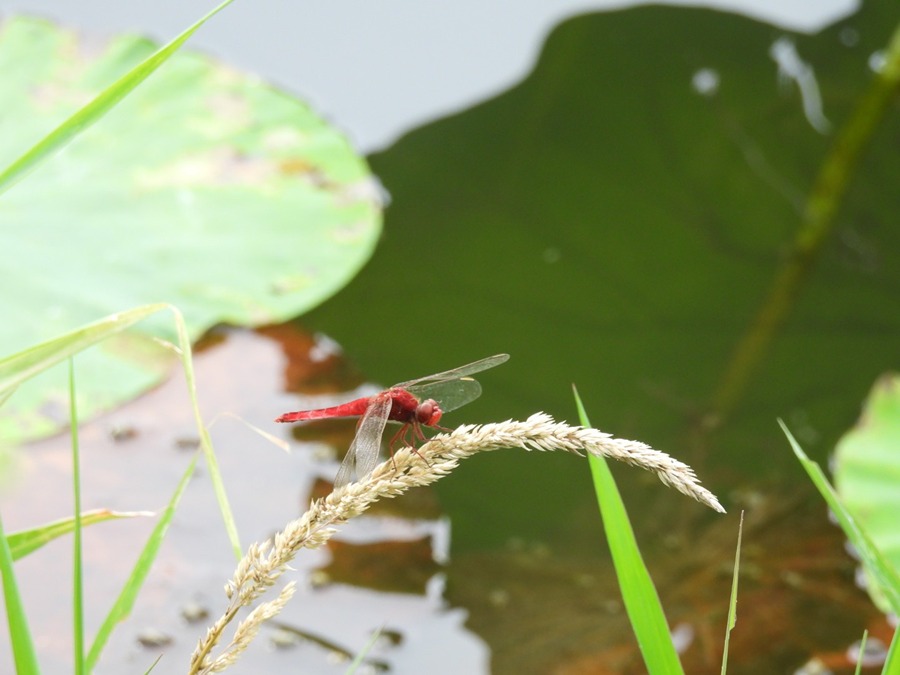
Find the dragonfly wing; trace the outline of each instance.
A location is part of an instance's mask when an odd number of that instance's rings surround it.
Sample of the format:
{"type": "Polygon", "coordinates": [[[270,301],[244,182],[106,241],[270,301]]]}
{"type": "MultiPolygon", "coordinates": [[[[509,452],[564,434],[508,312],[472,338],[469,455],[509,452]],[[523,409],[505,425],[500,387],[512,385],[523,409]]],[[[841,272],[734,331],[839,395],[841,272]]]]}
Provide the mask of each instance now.
{"type": "Polygon", "coordinates": [[[334,487],[340,487],[346,485],[351,482],[356,474],[356,455],[354,446],[352,445],[344,457],[333,482],[334,487]]]}
{"type": "Polygon", "coordinates": [[[437,402],[444,413],[457,409],[479,397],[482,391],[480,384],[476,380],[469,378],[464,378],[430,383],[411,386],[409,391],[421,401],[427,399],[433,399],[437,402]]]}
{"type": "Polygon", "coordinates": [[[434,382],[442,382],[462,378],[492,368],[505,362],[509,359],[509,354],[498,354],[457,368],[433,375],[427,376],[395,385],[394,386],[398,388],[408,389],[417,385],[422,385],[434,382]]]}
{"type": "Polygon", "coordinates": [[[339,469],[334,482],[335,487],[345,485],[353,480],[354,476],[358,479],[362,479],[374,469],[378,462],[383,432],[388,419],[392,403],[391,397],[386,395],[374,396],[359,424],[357,432],[339,469]]]}

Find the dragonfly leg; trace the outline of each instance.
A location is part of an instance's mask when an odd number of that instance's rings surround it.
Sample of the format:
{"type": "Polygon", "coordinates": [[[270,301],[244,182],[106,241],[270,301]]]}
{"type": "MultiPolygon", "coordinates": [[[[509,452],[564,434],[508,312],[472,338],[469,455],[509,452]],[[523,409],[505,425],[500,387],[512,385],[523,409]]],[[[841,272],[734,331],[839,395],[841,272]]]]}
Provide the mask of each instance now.
{"type": "Polygon", "coordinates": [[[428,465],[428,461],[419,453],[415,446],[414,441],[419,440],[426,443],[427,439],[422,430],[422,425],[416,421],[413,421],[410,426],[412,427],[412,439],[413,443],[408,443],[408,447],[424,462],[428,465]]]}
{"type": "Polygon", "coordinates": [[[408,422],[403,424],[396,434],[391,439],[389,443],[389,451],[395,472],[397,468],[394,460],[394,449],[398,440],[402,440],[406,445],[410,445],[406,437],[408,431],[411,424],[408,422]]]}
{"type": "MultiPolygon", "coordinates": [[[[416,450],[415,443],[417,440],[426,441],[427,439],[423,432],[419,423],[415,421],[405,423],[397,433],[391,439],[389,446],[392,462],[393,462],[394,447],[399,440],[423,461],[428,463],[426,459],[416,450]]],[[[396,465],[394,462],[394,468],[396,472],[396,465]]]]}

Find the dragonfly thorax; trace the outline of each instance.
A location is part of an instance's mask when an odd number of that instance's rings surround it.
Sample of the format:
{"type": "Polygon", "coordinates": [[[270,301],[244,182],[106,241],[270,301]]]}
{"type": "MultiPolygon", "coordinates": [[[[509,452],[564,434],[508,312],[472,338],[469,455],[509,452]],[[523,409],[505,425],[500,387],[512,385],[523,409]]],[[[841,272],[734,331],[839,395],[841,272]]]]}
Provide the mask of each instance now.
{"type": "Polygon", "coordinates": [[[432,399],[428,399],[419,403],[416,409],[416,419],[419,424],[430,426],[436,425],[441,419],[443,412],[436,401],[432,399]]]}

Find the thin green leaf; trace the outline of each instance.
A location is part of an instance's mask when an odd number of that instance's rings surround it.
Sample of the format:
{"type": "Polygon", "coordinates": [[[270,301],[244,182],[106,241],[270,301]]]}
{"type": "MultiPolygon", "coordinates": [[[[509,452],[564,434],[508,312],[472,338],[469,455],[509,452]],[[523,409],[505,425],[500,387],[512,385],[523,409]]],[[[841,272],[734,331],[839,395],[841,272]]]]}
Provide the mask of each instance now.
{"type": "Polygon", "coordinates": [[[88,672],[93,671],[104,647],[116,625],[127,617],[130,611],[157,555],[180,499],[184,492],[194,471],[199,455],[195,454],[183,475],[172,497],[151,534],[119,596],[100,627],[88,654],[86,663],[88,672]]]}
{"type": "Polygon", "coordinates": [[[900,630],[895,630],[882,672],[885,675],[898,675],[900,672],[900,630]]]}
{"type": "Polygon", "coordinates": [[[354,675],[364,661],[367,656],[372,650],[382,634],[384,627],[382,626],[371,635],[370,639],[360,652],[358,653],[350,664],[345,672],[345,675],[354,675]]]}
{"type": "Polygon", "coordinates": [[[855,675],[860,675],[863,664],[863,660],[865,653],[866,644],[868,636],[868,632],[865,628],[860,642],[855,671],[855,675]]]}
{"type": "MultiPolygon", "coordinates": [[[[683,673],[657,592],[639,551],[629,519],[609,468],[603,459],[592,455],[589,460],[603,522],[624,603],[649,673],[683,673]]],[[[591,426],[577,391],[573,388],[581,425],[591,426]]]]}
{"type": "Polygon", "coordinates": [[[0,576],[2,582],[10,641],[13,652],[17,675],[36,675],[40,673],[35,650],[15,576],[12,555],[0,518],[0,576]]]}
{"type": "Polygon", "coordinates": [[[16,353],[0,359],[0,395],[7,395],[18,386],[27,380],[83,350],[127,328],[150,315],[169,307],[169,305],[159,303],[143,306],[108,316],[100,320],[16,353]]]}
{"type": "Polygon", "coordinates": [[[80,477],[80,455],[74,363],[74,359],[70,357],[68,361],[69,365],[69,385],[70,421],[72,456],[73,508],[74,515],[73,558],[73,614],[74,670],[77,675],[85,674],[84,649],[84,629],[83,564],[80,477]]]}
{"type": "Polygon", "coordinates": [[[192,34],[210,18],[230,4],[234,0],[225,0],[205,16],[105,89],[90,102],[76,112],[46,136],[5,170],[0,176],[0,195],[44,161],[58,152],[81,133],[95,123],[114,107],[128,94],[171,57],[192,34]]]}
{"type": "MultiPolygon", "coordinates": [[[[7,538],[13,561],[17,560],[40,548],[47,543],[74,530],[75,522],[75,517],[67,517],[35,528],[11,533],[7,538]]],[[[105,509],[85,511],[81,516],[82,527],[106,521],[125,518],[146,517],[156,515],[151,512],[118,512],[105,509]]]]}
{"type": "Polygon", "coordinates": [[[150,666],[145,672],[145,675],[149,675],[159,663],[163,656],[163,654],[159,654],[152,664],[150,666]]]}
{"type": "Polygon", "coordinates": [[[900,614],[900,578],[897,573],[871,541],[867,534],[850,512],[846,509],[819,466],[807,457],[782,420],[777,420],[789,441],[795,454],[803,467],[837,519],[844,533],[854,546],[861,559],[884,593],[886,599],[895,614],[900,614]]]}
{"type": "Polygon", "coordinates": [[[200,444],[206,460],[209,473],[230,542],[237,561],[241,560],[243,556],[236,525],[228,500],[217,459],[214,453],[210,437],[201,415],[197,398],[196,381],[193,366],[191,342],[183,316],[177,308],[170,307],[175,317],[183,368],[191,400],[196,423],[200,437],[200,444]]]}
{"type": "Polygon", "coordinates": [[[736,609],[737,603],[741,548],[742,544],[742,537],[743,519],[744,515],[742,510],[740,517],[738,537],[736,549],[732,586],[723,652],[723,656],[721,674],[726,675],[727,669],[727,662],[729,650],[730,635],[736,624],[736,609]]]}

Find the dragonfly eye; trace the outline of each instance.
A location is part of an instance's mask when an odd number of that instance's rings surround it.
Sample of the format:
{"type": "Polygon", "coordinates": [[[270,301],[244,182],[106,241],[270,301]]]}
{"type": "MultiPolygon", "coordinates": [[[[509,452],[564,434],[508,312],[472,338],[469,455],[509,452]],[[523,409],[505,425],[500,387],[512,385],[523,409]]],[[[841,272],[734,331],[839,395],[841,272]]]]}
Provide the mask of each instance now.
{"type": "Polygon", "coordinates": [[[416,410],[416,415],[417,421],[421,424],[428,426],[436,425],[440,420],[442,415],[442,411],[436,401],[432,399],[428,399],[419,404],[416,410]]]}

